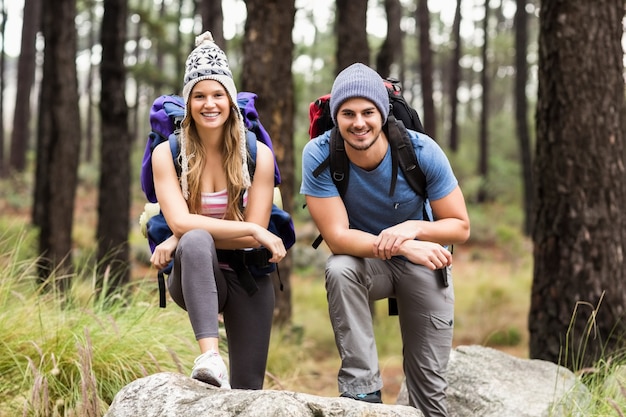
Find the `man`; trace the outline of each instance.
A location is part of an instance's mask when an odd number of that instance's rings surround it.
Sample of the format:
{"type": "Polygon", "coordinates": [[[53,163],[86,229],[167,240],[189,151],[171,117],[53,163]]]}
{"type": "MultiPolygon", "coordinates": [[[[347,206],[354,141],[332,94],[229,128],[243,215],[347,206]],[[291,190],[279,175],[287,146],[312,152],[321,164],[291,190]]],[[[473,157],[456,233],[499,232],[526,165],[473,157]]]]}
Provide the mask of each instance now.
{"type": "Polygon", "coordinates": [[[301,190],[312,218],[332,253],[327,262],[325,274],[329,312],[341,361],[337,382],[342,397],[380,403],[382,386],[369,301],[396,297],[402,337],[404,358],[403,363],[410,405],[420,409],[425,416],[447,416],[445,397],[446,382],[445,373],[451,349],[454,311],[454,295],[450,269],[452,257],[447,245],[465,242],[469,237],[470,226],[464,198],[447,158],[439,146],[429,136],[408,130],[420,166],[426,177],[426,190],[434,221],[423,218],[424,200],[408,184],[402,172],[398,169],[395,192],[389,196],[392,168],[392,153],[385,127],[390,110],[388,93],[381,77],[369,67],[357,63],[343,70],[336,78],[331,91],[330,106],[332,119],[345,145],[345,151],[350,162],[348,187],[342,197],[333,181],[328,167],[317,176],[312,172],[329,156],[330,131],[307,143],[303,151],[303,170],[301,190]]]}

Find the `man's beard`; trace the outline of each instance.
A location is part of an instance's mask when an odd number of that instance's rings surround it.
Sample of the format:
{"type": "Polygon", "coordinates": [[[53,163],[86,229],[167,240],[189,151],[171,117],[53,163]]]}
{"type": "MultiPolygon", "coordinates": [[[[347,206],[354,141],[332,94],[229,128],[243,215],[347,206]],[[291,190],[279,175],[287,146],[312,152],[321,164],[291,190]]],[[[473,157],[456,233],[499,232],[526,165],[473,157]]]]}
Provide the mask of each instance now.
{"type": "Polygon", "coordinates": [[[356,145],[350,141],[344,139],[344,143],[345,143],[353,149],[357,151],[365,151],[369,149],[378,141],[380,137],[382,132],[380,130],[377,135],[369,142],[364,143],[360,142],[359,141],[356,145]]]}

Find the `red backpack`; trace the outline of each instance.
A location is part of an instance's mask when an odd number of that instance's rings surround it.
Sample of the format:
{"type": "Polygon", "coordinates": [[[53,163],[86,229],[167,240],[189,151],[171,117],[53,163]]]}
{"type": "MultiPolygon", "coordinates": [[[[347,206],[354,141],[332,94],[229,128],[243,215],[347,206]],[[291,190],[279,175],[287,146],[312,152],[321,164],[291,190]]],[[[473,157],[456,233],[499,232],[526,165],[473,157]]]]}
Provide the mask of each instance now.
{"type": "MultiPolygon", "coordinates": [[[[420,132],[425,133],[422,123],[416,110],[409,105],[402,94],[402,87],[400,83],[397,79],[387,78],[384,82],[389,94],[389,100],[392,107],[391,112],[396,119],[403,122],[405,128],[420,132]]],[[[309,133],[311,139],[312,139],[333,128],[334,124],[331,117],[329,104],[330,94],[325,94],[310,104],[309,109],[309,116],[310,120],[309,133]]]]}

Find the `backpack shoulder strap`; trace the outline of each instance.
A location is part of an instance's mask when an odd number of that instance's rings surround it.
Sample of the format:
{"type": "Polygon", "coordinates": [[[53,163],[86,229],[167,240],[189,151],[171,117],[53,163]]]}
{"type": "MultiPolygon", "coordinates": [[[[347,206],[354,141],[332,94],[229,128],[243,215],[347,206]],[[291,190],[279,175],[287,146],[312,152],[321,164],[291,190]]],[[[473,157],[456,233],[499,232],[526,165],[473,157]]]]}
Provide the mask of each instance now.
{"type": "Polygon", "coordinates": [[[249,130],[246,130],[246,137],[248,153],[249,158],[248,162],[249,171],[251,182],[253,179],[256,166],[257,146],[257,139],[256,134],[249,130]]]}
{"type": "MultiPolygon", "coordinates": [[[[415,151],[407,130],[402,121],[396,120],[394,116],[390,114],[387,126],[388,137],[390,144],[397,154],[398,163],[407,181],[416,194],[422,197],[424,202],[422,209],[423,213],[423,219],[431,221],[432,220],[426,208],[426,201],[428,197],[426,189],[426,177],[419,165],[415,151]]],[[[392,178],[391,195],[395,189],[395,180],[397,176],[397,172],[392,178]]]]}
{"type": "Polygon", "coordinates": [[[390,115],[387,125],[388,133],[388,137],[390,144],[397,154],[398,163],[403,172],[408,183],[415,192],[426,200],[427,196],[426,187],[426,179],[424,174],[419,165],[412,142],[402,121],[396,120],[394,116],[390,115]]]}
{"type": "Polygon", "coordinates": [[[332,179],[335,184],[336,185],[341,196],[345,195],[347,188],[349,177],[349,162],[345,148],[344,141],[336,127],[334,127],[331,132],[330,139],[330,146],[329,161],[332,179]]]}
{"type": "Polygon", "coordinates": [[[337,128],[333,127],[331,131],[329,145],[329,156],[313,171],[313,175],[316,177],[320,175],[322,171],[328,167],[330,167],[330,174],[333,181],[339,192],[340,196],[344,195],[347,189],[349,173],[349,164],[347,155],[345,151],[345,147],[344,142],[339,133],[337,128]]]}
{"type": "Polygon", "coordinates": [[[177,176],[180,177],[182,172],[182,168],[181,168],[179,159],[180,153],[180,148],[178,139],[179,135],[179,131],[178,130],[168,136],[168,140],[173,159],[175,168],[177,173],[177,176]]]}

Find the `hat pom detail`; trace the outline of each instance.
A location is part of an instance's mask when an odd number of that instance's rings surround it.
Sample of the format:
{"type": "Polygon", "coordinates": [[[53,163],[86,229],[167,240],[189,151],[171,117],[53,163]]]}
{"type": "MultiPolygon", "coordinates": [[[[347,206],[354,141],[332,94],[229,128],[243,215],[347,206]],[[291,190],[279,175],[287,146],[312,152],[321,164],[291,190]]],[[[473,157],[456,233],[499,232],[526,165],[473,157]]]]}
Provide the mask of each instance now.
{"type": "Polygon", "coordinates": [[[206,41],[215,43],[214,42],[211,31],[207,31],[197,36],[196,35],[195,42],[196,47],[199,46],[206,41]]]}

